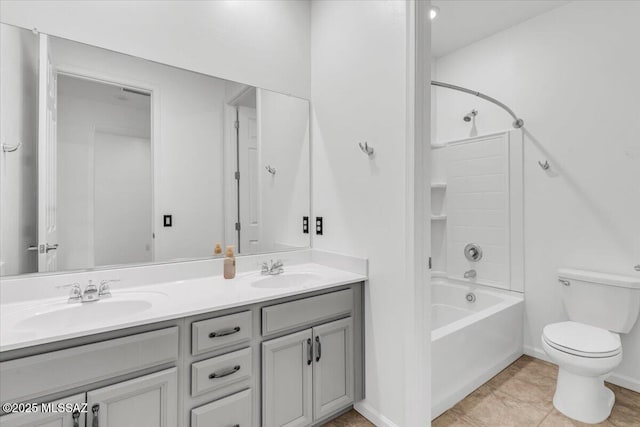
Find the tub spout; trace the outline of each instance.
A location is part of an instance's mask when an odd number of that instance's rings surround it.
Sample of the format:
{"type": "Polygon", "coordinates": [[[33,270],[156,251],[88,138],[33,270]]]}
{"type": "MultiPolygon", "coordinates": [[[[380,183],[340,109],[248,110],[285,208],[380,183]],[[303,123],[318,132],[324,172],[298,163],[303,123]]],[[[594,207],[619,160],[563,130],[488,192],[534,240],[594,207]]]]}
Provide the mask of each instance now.
{"type": "Polygon", "coordinates": [[[466,271],[464,274],[464,278],[469,279],[471,278],[472,279],[476,278],[477,274],[476,270],[474,269],[473,269],[466,271]]]}

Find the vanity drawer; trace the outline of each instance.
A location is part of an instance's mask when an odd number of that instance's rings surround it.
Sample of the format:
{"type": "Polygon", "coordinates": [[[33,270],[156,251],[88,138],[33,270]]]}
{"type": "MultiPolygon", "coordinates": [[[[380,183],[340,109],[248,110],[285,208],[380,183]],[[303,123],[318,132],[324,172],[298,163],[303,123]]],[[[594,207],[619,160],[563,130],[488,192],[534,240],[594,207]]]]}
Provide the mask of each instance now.
{"type": "Polygon", "coordinates": [[[232,426],[247,427],[251,427],[252,417],[252,391],[248,389],[224,398],[199,407],[191,410],[191,427],[228,427],[232,426]]]}
{"type": "Polygon", "coordinates": [[[236,351],[201,361],[192,364],[191,374],[192,380],[192,395],[195,396],[208,392],[219,389],[244,380],[250,379],[252,374],[252,354],[251,347],[236,351]]]}
{"type": "Polygon", "coordinates": [[[175,362],[178,357],[179,340],[178,327],[168,328],[105,341],[27,357],[0,363],[0,395],[5,402],[13,402],[63,391],[163,364],[175,362]]]}
{"type": "Polygon", "coordinates": [[[353,292],[351,288],[343,290],[271,306],[262,308],[262,335],[264,336],[297,328],[341,316],[350,314],[353,308],[353,292]]]}
{"type": "Polygon", "coordinates": [[[229,315],[196,322],[192,322],[192,354],[196,355],[234,344],[240,343],[251,339],[252,335],[252,315],[251,311],[238,313],[229,315]]]}

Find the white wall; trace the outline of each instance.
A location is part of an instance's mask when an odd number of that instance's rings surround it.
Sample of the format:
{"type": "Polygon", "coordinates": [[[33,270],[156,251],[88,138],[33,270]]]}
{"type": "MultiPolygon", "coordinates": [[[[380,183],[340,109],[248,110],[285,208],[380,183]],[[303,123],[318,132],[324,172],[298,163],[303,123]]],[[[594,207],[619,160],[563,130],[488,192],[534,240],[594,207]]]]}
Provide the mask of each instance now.
{"type": "Polygon", "coordinates": [[[52,42],[54,63],[57,67],[85,74],[96,74],[107,80],[153,90],[153,122],[157,130],[152,139],[154,154],[154,202],[156,209],[154,221],[156,237],[155,242],[155,260],[164,260],[210,256],[216,243],[224,241],[223,191],[223,101],[225,94],[225,81],[197,73],[193,73],[132,57],[65,40],[56,39],[52,42]],[[163,228],[162,218],[164,214],[173,214],[173,227],[163,228]]]}
{"type": "MultiPolygon", "coordinates": [[[[105,264],[96,259],[97,253],[105,254],[107,248],[99,237],[103,227],[96,228],[96,220],[99,224],[104,210],[101,200],[96,197],[98,193],[106,194],[100,188],[100,170],[109,169],[112,175],[124,178],[127,168],[122,168],[122,162],[128,162],[127,157],[108,165],[104,165],[106,159],[96,151],[96,140],[99,131],[124,133],[130,137],[147,139],[146,170],[152,162],[149,144],[151,117],[150,105],[147,101],[147,108],[135,108],[124,102],[118,103],[116,99],[109,101],[107,93],[95,93],[96,84],[59,75],[58,79],[57,174],[57,220],[59,249],[57,254],[59,270],[83,269],[105,264]]],[[[147,243],[151,244],[151,196],[152,188],[149,175],[147,190],[138,195],[138,199],[148,199],[146,227],[138,232],[146,232],[147,243]]],[[[123,212],[131,208],[121,203],[116,203],[108,209],[123,212]]],[[[151,261],[151,250],[145,258],[136,257],[135,261],[151,261]]],[[[118,248],[115,252],[122,255],[126,248],[118,248]]],[[[112,230],[106,234],[119,235],[117,230],[112,230]]],[[[112,256],[97,256],[114,260],[112,256]]],[[[136,243],[132,242],[126,247],[130,248],[136,243]]],[[[116,215],[110,219],[116,221],[116,215]]],[[[129,224],[136,225],[136,221],[129,224]]]]}
{"type": "MultiPolygon", "coordinates": [[[[424,425],[428,416],[428,396],[411,391],[410,382],[428,378],[416,367],[412,358],[423,353],[407,354],[407,341],[412,341],[419,349],[423,342],[407,327],[413,320],[415,298],[412,266],[411,221],[414,185],[412,173],[414,157],[412,133],[413,113],[407,107],[413,86],[408,70],[413,68],[413,44],[411,4],[392,1],[369,2],[351,1],[314,1],[312,5],[312,80],[312,197],[313,215],[324,217],[324,236],[313,235],[313,248],[358,255],[369,258],[369,281],[365,289],[365,321],[366,399],[355,406],[379,425],[424,425]],[[368,141],[376,152],[371,159],[360,150],[358,142],[368,141]],[[418,423],[411,419],[411,412],[420,412],[424,418],[418,423]]],[[[423,276],[416,283],[423,285],[423,276]]]]}
{"type": "Polygon", "coordinates": [[[111,131],[96,131],[94,135],[94,239],[95,265],[118,265],[139,262],[149,262],[153,260],[152,214],[153,210],[151,155],[150,139],[135,137],[125,132],[121,134],[111,131]]]}
{"type": "Polygon", "coordinates": [[[29,31],[5,25],[0,25],[1,50],[0,55],[0,143],[12,146],[21,142],[22,146],[15,152],[0,152],[0,230],[2,246],[0,250],[0,276],[33,272],[37,270],[37,258],[35,252],[28,252],[26,248],[37,243],[37,172],[35,165],[37,154],[37,126],[38,38],[29,31]]]}
{"type": "Polygon", "coordinates": [[[259,158],[258,171],[260,185],[259,202],[262,225],[259,239],[262,250],[282,250],[307,247],[309,243],[309,234],[302,233],[302,217],[310,215],[309,190],[310,186],[309,127],[309,101],[269,91],[258,89],[257,95],[258,147],[259,158]],[[264,169],[268,164],[276,169],[276,174],[272,175],[264,169]]]}
{"type": "Polygon", "coordinates": [[[266,2],[228,0],[218,1],[50,1],[3,0],[0,4],[0,21],[7,23],[78,41],[203,73],[281,92],[309,98],[310,92],[310,6],[308,1],[275,0],[266,2]]]}
{"type": "MultiPolygon", "coordinates": [[[[494,96],[513,108],[525,121],[525,285],[526,307],[525,345],[529,353],[543,358],[539,337],[545,324],[567,319],[562,307],[556,273],[558,267],[571,267],[605,271],[638,276],[632,267],[640,262],[640,111],[638,107],[640,64],[637,42],[640,37],[640,3],[613,1],[576,1],[438,59],[437,76],[439,80],[472,88],[494,96]],[[550,172],[543,171],[537,164],[538,160],[551,162],[550,172]]],[[[480,135],[509,128],[512,120],[504,111],[477,98],[437,88],[437,128],[439,141],[469,137],[470,126],[461,119],[472,107],[480,110],[475,123],[480,135]]],[[[623,338],[624,358],[611,380],[640,392],[640,323],[634,330],[623,338]]]]}

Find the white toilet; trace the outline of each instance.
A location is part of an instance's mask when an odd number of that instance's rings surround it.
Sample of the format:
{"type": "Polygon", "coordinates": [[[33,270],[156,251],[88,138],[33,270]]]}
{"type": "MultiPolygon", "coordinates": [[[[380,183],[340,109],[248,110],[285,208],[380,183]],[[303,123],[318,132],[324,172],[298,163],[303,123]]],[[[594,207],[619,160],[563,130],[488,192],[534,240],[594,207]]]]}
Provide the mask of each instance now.
{"type": "Polygon", "coordinates": [[[570,321],[550,324],[543,329],[542,345],[550,360],[560,366],[553,403],[558,410],[570,418],[587,423],[599,423],[609,418],[615,399],[613,392],[604,385],[604,380],[622,361],[622,349],[619,333],[628,333],[634,325],[640,311],[640,278],[622,276],[571,269],[561,269],[558,273],[561,286],[563,303],[570,321]]]}

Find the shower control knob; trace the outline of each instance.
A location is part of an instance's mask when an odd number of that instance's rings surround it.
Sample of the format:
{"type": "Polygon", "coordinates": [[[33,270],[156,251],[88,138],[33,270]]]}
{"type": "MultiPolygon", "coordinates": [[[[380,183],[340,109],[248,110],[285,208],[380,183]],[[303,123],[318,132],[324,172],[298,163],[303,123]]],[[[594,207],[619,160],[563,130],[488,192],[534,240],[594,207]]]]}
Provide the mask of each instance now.
{"type": "Polygon", "coordinates": [[[481,247],[477,244],[473,243],[470,243],[465,246],[464,251],[465,258],[470,261],[475,262],[476,262],[482,259],[482,255],[483,255],[481,247]]]}

